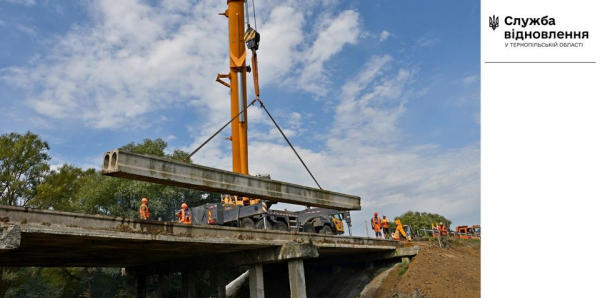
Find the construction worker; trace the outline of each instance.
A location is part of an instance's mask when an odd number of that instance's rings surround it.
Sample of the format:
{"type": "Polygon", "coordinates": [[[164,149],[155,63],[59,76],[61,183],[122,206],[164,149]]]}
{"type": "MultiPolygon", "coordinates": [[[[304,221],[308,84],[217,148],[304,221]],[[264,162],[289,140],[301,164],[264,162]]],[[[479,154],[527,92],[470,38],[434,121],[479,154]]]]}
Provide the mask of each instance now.
{"type": "Polygon", "coordinates": [[[399,241],[403,240],[402,239],[402,224],[400,220],[398,219],[395,220],[396,228],[396,229],[394,233],[394,238],[399,241]]]}
{"type": "Polygon", "coordinates": [[[372,229],[376,232],[375,233],[376,238],[381,238],[382,235],[381,230],[381,220],[378,216],[378,213],[376,212],[375,211],[374,216],[371,220],[372,229]]]}
{"type": "Polygon", "coordinates": [[[191,220],[190,211],[186,203],[184,203],[181,205],[181,209],[179,212],[175,213],[179,220],[179,223],[191,224],[191,220]]]}
{"type": "Polygon", "coordinates": [[[140,219],[145,220],[149,219],[150,217],[149,209],[147,205],[148,201],[148,199],[144,197],[141,201],[142,202],[139,208],[140,218],[140,219]]]}
{"type": "Polygon", "coordinates": [[[390,237],[389,222],[389,221],[384,214],[382,221],[381,220],[381,225],[383,229],[384,238],[387,239],[391,238],[390,237]]]}
{"type": "Polygon", "coordinates": [[[442,248],[449,248],[449,245],[447,241],[448,231],[446,227],[443,222],[440,222],[439,225],[440,243],[442,248]]]}
{"type": "Polygon", "coordinates": [[[439,229],[437,225],[437,222],[436,224],[432,223],[431,222],[432,230],[433,237],[439,237],[439,229]]]}

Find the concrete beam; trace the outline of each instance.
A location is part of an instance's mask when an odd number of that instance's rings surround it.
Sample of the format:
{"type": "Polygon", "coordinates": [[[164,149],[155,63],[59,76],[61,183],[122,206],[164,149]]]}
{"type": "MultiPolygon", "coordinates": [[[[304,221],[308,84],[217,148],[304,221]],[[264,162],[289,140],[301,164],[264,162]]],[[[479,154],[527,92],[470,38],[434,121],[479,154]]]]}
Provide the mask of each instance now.
{"type": "Polygon", "coordinates": [[[227,268],[243,266],[252,266],[258,264],[266,264],[279,262],[292,259],[300,259],[319,258],[318,247],[309,243],[302,243],[290,242],[284,244],[280,247],[275,247],[242,251],[233,253],[178,259],[174,260],[127,268],[128,273],[136,275],[141,274],[150,275],[179,272],[202,269],[227,268]]]}
{"type": "Polygon", "coordinates": [[[102,170],[103,175],[125,178],[135,180],[147,181],[167,185],[176,186],[212,192],[243,196],[271,201],[344,210],[361,210],[360,197],[333,192],[274,180],[265,179],[197,165],[146,155],[117,150],[113,150],[104,154],[104,160],[102,170]]]}

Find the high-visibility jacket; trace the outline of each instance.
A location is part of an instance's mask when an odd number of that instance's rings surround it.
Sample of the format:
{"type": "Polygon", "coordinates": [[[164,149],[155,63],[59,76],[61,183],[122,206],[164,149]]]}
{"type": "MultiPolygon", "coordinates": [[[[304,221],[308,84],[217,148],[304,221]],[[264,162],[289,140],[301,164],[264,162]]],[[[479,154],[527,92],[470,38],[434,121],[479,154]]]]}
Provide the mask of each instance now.
{"type": "Polygon", "coordinates": [[[372,228],[377,232],[379,232],[381,228],[381,219],[378,217],[373,217],[371,220],[372,228]]]}
{"type": "Polygon", "coordinates": [[[191,224],[191,218],[189,209],[182,209],[176,214],[179,219],[179,223],[182,223],[191,224]]]}
{"type": "Polygon", "coordinates": [[[148,206],[145,204],[141,204],[139,210],[141,220],[142,219],[149,219],[150,215],[148,206]]]}
{"type": "Polygon", "coordinates": [[[382,224],[382,228],[387,229],[385,228],[389,228],[389,221],[386,217],[384,220],[383,218],[381,222],[382,224]]]}
{"type": "Polygon", "coordinates": [[[439,229],[441,237],[442,236],[447,236],[448,234],[447,230],[445,226],[446,225],[440,225],[439,229]]]}

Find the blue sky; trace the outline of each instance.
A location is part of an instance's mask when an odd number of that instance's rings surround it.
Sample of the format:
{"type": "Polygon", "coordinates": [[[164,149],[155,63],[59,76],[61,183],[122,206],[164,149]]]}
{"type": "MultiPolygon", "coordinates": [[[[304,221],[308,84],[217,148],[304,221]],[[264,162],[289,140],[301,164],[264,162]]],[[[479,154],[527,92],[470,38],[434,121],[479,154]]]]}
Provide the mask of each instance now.
{"type": "MultiPolygon", "coordinates": [[[[258,30],[261,34],[259,57],[262,98],[325,189],[362,196],[363,211],[353,213],[355,226],[369,218],[374,211],[393,217],[409,210],[441,213],[458,224],[476,224],[480,222],[480,72],[479,1],[255,1],[258,30]]],[[[229,120],[229,97],[227,89],[214,81],[216,74],[228,72],[226,19],[218,14],[226,9],[226,0],[196,1],[89,0],[85,1],[0,0],[0,133],[33,131],[50,143],[54,167],[67,163],[83,167],[100,167],[102,153],[128,143],[161,137],[169,142],[169,149],[192,150],[229,120]]],[[[262,111],[254,106],[249,110],[250,168],[251,174],[270,173],[274,179],[314,186],[313,182],[262,111]]],[[[195,163],[231,170],[230,150],[225,131],[193,158],[195,163]]],[[[355,234],[364,233],[364,228],[357,228],[355,234]]]]}

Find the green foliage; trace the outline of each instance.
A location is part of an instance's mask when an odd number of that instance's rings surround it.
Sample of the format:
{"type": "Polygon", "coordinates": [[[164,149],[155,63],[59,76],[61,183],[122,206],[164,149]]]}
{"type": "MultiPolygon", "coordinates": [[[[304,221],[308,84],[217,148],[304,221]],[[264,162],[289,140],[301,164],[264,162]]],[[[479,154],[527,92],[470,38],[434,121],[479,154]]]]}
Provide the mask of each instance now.
{"type": "Polygon", "coordinates": [[[0,136],[0,203],[8,205],[26,205],[31,198],[35,195],[37,186],[43,182],[44,177],[49,170],[49,161],[51,157],[47,152],[50,148],[47,142],[40,139],[38,135],[28,132],[23,135],[16,133],[4,134],[0,136]]]}
{"type": "Polygon", "coordinates": [[[398,271],[397,272],[397,276],[400,277],[408,270],[408,265],[409,267],[408,263],[402,263],[402,264],[398,271]]]}
{"type": "Polygon", "coordinates": [[[81,297],[135,297],[134,282],[131,278],[125,278],[121,277],[120,269],[116,268],[18,268],[18,270],[28,274],[20,274],[24,279],[19,285],[13,284],[6,292],[5,297],[54,297],[58,298],[81,297]]]}
{"type": "MultiPolygon", "coordinates": [[[[417,212],[409,211],[400,216],[395,216],[394,221],[399,218],[403,225],[410,224],[414,233],[422,229],[431,229],[431,224],[434,223],[444,222],[449,230],[452,223],[452,221],[439,214],[423,212],[417,212]]],[[[395,230],[396,226],[392,221],[389,228],[395,230]]]]}
{"type": "Polygon", "coordinates": [[[29,202],[29,206],[41,208],[75,212],[82,211],[81,207],[82,203],[80,195],[81,189],[88,184],[93,177],[97,175],[94,169],[83,170],[73,166],[65,164],[57,171],[52,171],[46,177],[44,183],[36,186],[36,194],[29,202]]]}
{"type": "Polygon", "coordinates": [[[120,149],[134,153],[138,153],[156,156],[161,157],[166,156],[164,151],[167,147],[167,143],[160,138],[153,141],[149,139],[144,139],[142,143],[135,144],[132,142],[126,145],[121,147],[120,149]]]}
{"type": "MultiPolygon", "coordinates": [[[[142,197],[148,197],[151,219],[171,220],[183,201],[192,207],[220,200],[220,195],[195,190],[104,176],[93,169],[84,170],[66,163],[57,170],[50,171],[48,163],[50,159],[48,143],[40,140],[38,136],[29,132],[24,135],[13,133],[0,136],[0,189],[2,204],[26,204],[33,207],[92,214],[102,214],[137,219],[142,197]]],[[[130,278],[123,278],[119,269],[111,268],[7,268],[0,267],[0,297],[135,297],[135,282],[130,278]]],[[[140,143],[129,143],[120,149],[137,153],[148,154],[180,161],[187,160],[188,153],[177,149],[171,154],[164,153],[168,143],[161,139],[151,140],[147,139],[140,143]]],[[[207,284],[207,276],[198,276],[199,284],[207,284]]],[[[181,288],[181,281],[174,281],[174,293],[181,288]]],[[[205,295],[206,287],[198,290],[205,295]]]]}

